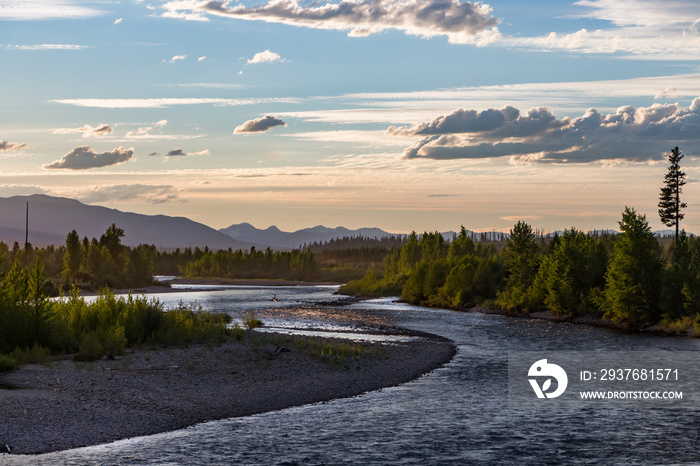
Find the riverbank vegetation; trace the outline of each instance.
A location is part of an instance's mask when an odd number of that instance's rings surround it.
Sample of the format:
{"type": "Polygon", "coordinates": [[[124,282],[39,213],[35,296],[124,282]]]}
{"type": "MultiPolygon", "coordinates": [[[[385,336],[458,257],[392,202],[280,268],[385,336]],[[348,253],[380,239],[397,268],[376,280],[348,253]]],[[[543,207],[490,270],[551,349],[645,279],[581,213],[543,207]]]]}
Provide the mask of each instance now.
{"type": "Polygon", "coordinates": [[[529,313],[547,311],[562,319],[600,319],[625,328],[642,328],[656,325],[671,332],[700,335],[700,241],[681,232],[678,243],[661,241],[654,236],[645,217],[630,208],[626,208],[619,223],[621,234],[601,233],[588,234],[573,228],[550,237],[537,236],[529,224],[518,222],[503,243],[486,245],[472,241],[464,228],[449,244],[437,233],[412,234],[404,246],[394,249],[386,256],[381,270],[368,269],[365,275],[341,288],[341,292],[365,296],[399,295],[403,300],[415,304],[461,309],[479,306],[497,307],[508,313],[529,313]]]}
{"type": "Polygon", "coordinates": [[[232,318],[227,314],[213,313],[181,304],[176,309],[164,310],[160,302],[143,297],[117,296],[105,289],[96,299],[89,301],[80,296],[78,288],[73,288],[70,294],[51,300],[45,289],[46,277],[43,264],[37,262],[32,269],[24,269],[16,262],[10,271],[0,281],[0,372],[28,362],[43,362],[53,354],[72,354],[75,360],[91,361],[105,357],[112,358],[121,353],[128,347],[137,347],[141,345],[185,345],[193,342],[223,340],[231,331],[227,328],[232,318]]]}
{"type": "Polygon", "coordinates": [[[57,296],[61,287],[67,290],[74,286],[87,290],[137,288],[153,284],[153,275],[174,275],[186,278],[261,279],[275,280],[345,282],[362,276],[367,267],[378,269],[391,246],[401,245],[404,240],[402,236],[380,239],[358,238],[343,238],[323,243],[316,243],[289,251],[257,250],[254,246],[247,250],[217,250],[190,248],[160,251],[153,245],[124,246],[121,241],[125,234],[124,230],[112,224],[99,239],[81,238],[74,229],[67,236],[65,245],[34,248],[29,244],[23,249],[16,242],[12,248],[0,242],[0,273],[7,274],[16,263],[26,269],[36,262],[43,264],[46,276],[45,291],[52,296],[57,296]]]}

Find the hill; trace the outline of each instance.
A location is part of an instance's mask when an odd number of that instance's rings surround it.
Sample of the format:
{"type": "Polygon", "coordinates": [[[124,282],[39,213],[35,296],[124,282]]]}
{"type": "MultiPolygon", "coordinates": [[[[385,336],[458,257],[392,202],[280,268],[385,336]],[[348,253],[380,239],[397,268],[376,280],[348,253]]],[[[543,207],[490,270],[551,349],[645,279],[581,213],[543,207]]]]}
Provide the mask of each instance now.
{"type": "Polygon", "coordinates": [[[125,230],[125,236],[122,241],[125,245],[151,244],[162,248],[207,247],[211,249],[247,249],[252,245],[234,239],[207,226],[183,217],[173,217],[162,215],[147,215],[125,212],[100,206],[86,205],[76,200],[42,195],[32,195],[0,198],[0,240],[10,245],[16,242],[23,246],[25,239],[25,215],[28,202],[29,206],[29,243],[39,247],[65,244],[67,234],[75,228],[80,237],[99,238],[112,223],[125,230]]]}

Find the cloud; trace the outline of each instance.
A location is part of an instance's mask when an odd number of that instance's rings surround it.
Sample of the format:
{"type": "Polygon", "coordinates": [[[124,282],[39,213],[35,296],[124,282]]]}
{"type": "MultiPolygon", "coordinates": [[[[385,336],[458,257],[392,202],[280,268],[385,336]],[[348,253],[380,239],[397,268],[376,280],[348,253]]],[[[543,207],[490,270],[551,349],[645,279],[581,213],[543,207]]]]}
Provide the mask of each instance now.
{"type": "Polygon", "coordinates": [[[267,50],[255,54],[252,59],[248,59],[246,63],[251,64],[268,63],[278,61],[284,62],[288,60],[283,59],[280,55],[267,49],[267,50]]]}
{"type": "Polygon", "coordinates": [[[59,169],[80,170],[104,167],[122,163],[133,159],[133,148],[127,149],[120,147],[107,152],[99,153],[94,152],[90,146],[81,146],[75,148],[60,159],[50,164],[44,165],[43,168],[50,169],[59,169]]]}
{"type": "Polygon", "coordinates": [[[532,37],[502,37],[498,40],[500,45],[512,47],[524,47],[541,50],[560,50],[579,53],[601,53],[633,56],[644,59],[663,59],[680,60],[700,58],[699,34],[697,21],[700,16],[700,6],[699,2],[643,0],[578,0],[575,5],[586,9],[583,14],[568,17],[572,19],[588,19],[607,26],[595,30],[581,29],[572,33],[562,33],[552,32],[544,36],[532,37]]]}
{"type": "Polygon", "coordinates": [[[87,46],[71,44],[35,44],[31,45],[5,45],[1,47],[8,50],[25,50],[34,51],[57,50],[82,50],[87,49],[92,47],[87,46]]]}
{"type": "Polygon", "coordinates": [[[122,23],[123,22],[123,18],[119,18],[115,20],[113,24],[117,25],[122,23]]]}
{"type": "Polygon", "coordinates": [[[207,57],[205,56],[200,56],[202,57],[198,57],[198,61],[201,61],[199,62],[206,60],[207,57]]]}
{"type": "Polygon", "coordinates": [[[170,151],[166,154],[167,157],[174,156],[192,156],[209,155],[211,151],[207,150],[204,150],[196,152],[188,153],[184,152],[182,149],[178,148],[170,151]]]}
{"type": "Polygon", "coordinates": [[[141,126],[134,130],[129,131],[125,134],[124,139],[129,141],[138,140],[183,140],[200,138],[206,136],[205,134],[188,135],[182,134],[163,134],[163,131],[168,122],[167,120],[161,120],[146,126],[141,126]]]}
{"type": "Polygon", "coordinates": [[[479,112],[472,110],[459,109],[448,115],[439,117],[427,123],[422,123],[411,128],[390,126],[387,130],[387,135],[409,136],[416,135],[437,135],[459,133],[487,133],[493,138],[499,138],[531,136],[549,129],[556,129],[566,124],[566,120],[558,121],[550,109],[543,107],[530,109],[525,115],[520,115],[519,110],[511,106],[506,106],[500,109],[489,109],[479,112]]]}
{"type": "Polygon", "coordinates": [[[0,140],[0,152],[9,151],[19,151],[25,148],[27,145],[23,143],[18,143],[0,140]]]}
{"type": "Polygon", "coordinates": [[[2,197],[19,196],[37,194],[46,194],[50,192],[44,188],[40,186],[34,185],[25,185],[9,184],[0,185],[0,194],[2,197]]]}
{"type": "Polygon", "coordinates": [[[185,55],[178,55],[174,56],[169,60],[164,59],[162,62],[164,63],[168,63],[173,64],[177,62],[178,61],[184,61],[187,57],[186,53],[185,55]]]}
{"type": "Polygon", "coordinates": [[[202,82],[197,83],[186,83],[174,84],[174,86],[187,88],[192,87],[204,88],[219,89],[240,89],[248,86],[242,84],[224,83],[202,82]]]}
{"type": "Polygon", "coordinates": [[[514,216],[504,216],[498,217],[502,220],[510,222],[525,221],[530,221],[539,220],[543,219],[543,216],[539,215],[516,215],[514,216]]]}
{"type": "Polygon", "coordinates": [[[167,202],[184,202],[179,197],[177,191],[170,185],[122,184],[124,185],[116,185],[96,187],[78,196],[81,201],[90,203],[120,200],[118,201],[139,199],[144,200],[153,204],[161,204],[167,202]]]}
{"type": "Polygon", "coordinates": [[[686,109],[677,104],[654,104],[649,107],[636,108],[629,106],[620,107],[615,114],[603,114],[591,108],[585,114],[575,118],[565,117],[559,119],[546,107],[532,108],[522,115],[517,109],[509,106],[499,109],[489,109],[481,112],[460,109],[448,115],[410,127],[389,127],[386,134],[398,136],[425,136],[404,150],[404,158],[455,159],[510,157],[512,163],[552,162],[557,163],[581,163],[617,160],[636,162],[659,160],[674,146],[679,145],[687,153],[700,153],[700,96],[686,109]]]}
{"type": "Polygon", "coordinates": [[[82,127],[73,129],[67,128],[60,128],[53,131],[53,134],[78,134],[82,133],[83,137],[87,138],[93,136],[104,136],[109,135],[113,133],[113,127],[105,124],[101,124],[96,127],[93,127],[89,125],[86,125],[82,127]]]}
{"type": "Polygon", "coordinates": [[[45,0],[24,0],[20,1],[6,1],[0,2],[0,21],[32,21],[62,19],[81,19],[104,15],[106,12],[93,8],[80,5],[88,2],[81,2],[66,0],[55,0],[48,2],[45,0]]]}
{"type": "Polygon", "coordinates": [[[286,123],[280,119],[270,115],[257,119],[247,121],[241,125],[236,127],[233,134],[247,133],[265,132],[274,127],[279,126],[286,126],[286,123]]]}
{"type": "Polygon", "coordinates": [[[678,96],[678,91],[676,87],[668,87],[663,91],[657,92],[654,96],[655,99],[670,98],[677,98],[678,96]]]}
{"type": "Polygon", "coordinates": [[[139,98],[113,99],[101,99],[88,98],[84,99],[61,99],[53,100],[50,102],[72,105],[80,107],[103,108],[167,108],[182,105],[190,105],[211,104],[217,106],[230,106],[251,105],[265,103],[299,103],[301,99],[295,98],[259,98],[237,99],[209,98],[149,98],[143,99],[139,98]]]}
{"type": "Polygon", "coordinates": [[[206,20],[206,14],[242,19],[279,23],[316,29],[348,30],[351,37],[361,37],[391,29],[402,31],[406,34],[427,38],[445,35],[451,43],[469,43],[484,45],[496,39],[499,35],[497,29],[498,19],[491,16],[491,7],[481,3],[461,2],[457,0],[342,0],[337,3],[327,3],[313,2],[307,5],[301,5],[295,0],[272,0],[263,5],[249,8],[240,4],[231,6],[229,1],[208,1],[178,0],[168,2],[163,5],[165,16],[196,20],[206,20]]]}

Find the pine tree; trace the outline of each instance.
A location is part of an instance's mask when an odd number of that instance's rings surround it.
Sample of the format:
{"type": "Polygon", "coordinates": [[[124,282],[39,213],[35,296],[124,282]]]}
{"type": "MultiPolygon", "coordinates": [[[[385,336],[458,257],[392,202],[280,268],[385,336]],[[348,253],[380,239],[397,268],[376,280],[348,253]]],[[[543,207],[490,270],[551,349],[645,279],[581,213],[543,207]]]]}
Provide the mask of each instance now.
{"type": "Polygon", "coordinates": [[[64,267],[63,272],[66,284],[70,284],[75,279],[76,275],[79,271],[83,258],[80,240],[76,230],[72,230],[67,236],[66,241],[66,251],[64,257],[64,267]]]}
{"type": "Polygon", "coordinates": [[[669,227],[675,226],[675,241],[678,245],[679,237],[679,223],[685,217],[681,210],[687,207],[686,203],[681,202],[680,197],[682,193],[682,188],[685,184],[685,178],[686,174],[680,170],[680,160],[684,157],[680,152],[679,148],[675,147],[669,156],[669,160],[670,164],[664,180],[665,185],[661,189],[658,212],[662,223],[669,227]]]}
{"type": "Polygon", "coordinates": [[[658,243],[644,215],[637,214],[634,209],[626,207],[619,224],[622,232],[614,246],[614,251],[606,273],[606,286],[600,303],[606,318],[613,321],[636,325],[654,323],[658,321],[662,275],[662,263],[657,254],[658,243]]]}

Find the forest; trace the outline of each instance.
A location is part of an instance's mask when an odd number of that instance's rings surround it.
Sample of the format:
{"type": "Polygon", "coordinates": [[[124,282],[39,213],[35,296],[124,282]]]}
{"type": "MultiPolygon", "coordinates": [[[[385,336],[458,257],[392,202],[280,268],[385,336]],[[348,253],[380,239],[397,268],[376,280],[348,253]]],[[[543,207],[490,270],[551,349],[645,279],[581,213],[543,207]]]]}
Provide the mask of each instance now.
{"type": "Polygon", "coordinates": [[[456,309],[469,309],[477,306],[496,307],[512,313],[527,313],[547,310],[562,318],[589,316],[606,320],[624,327],[639,328],[661,323],[669,330],[683,332],[690,330],[700,335],[700,240],[680,232],[678,242],[666,241],[667,247],[654,235],[645,217],[631,208],[626,208],[619,223],[621,234],[589,234],[573,228],[549,237],[538,236],[526,222],[517,222],[502,245],[477,243],[471,240],[464,229],[449,243],[438,233],[411,234],[406,244],[387,255],[380,270],[369,269],[361,279],[351,281],[340,290],[346,293],[367,296],[384,296],[397,295],[409,303],[456,309]]]}

